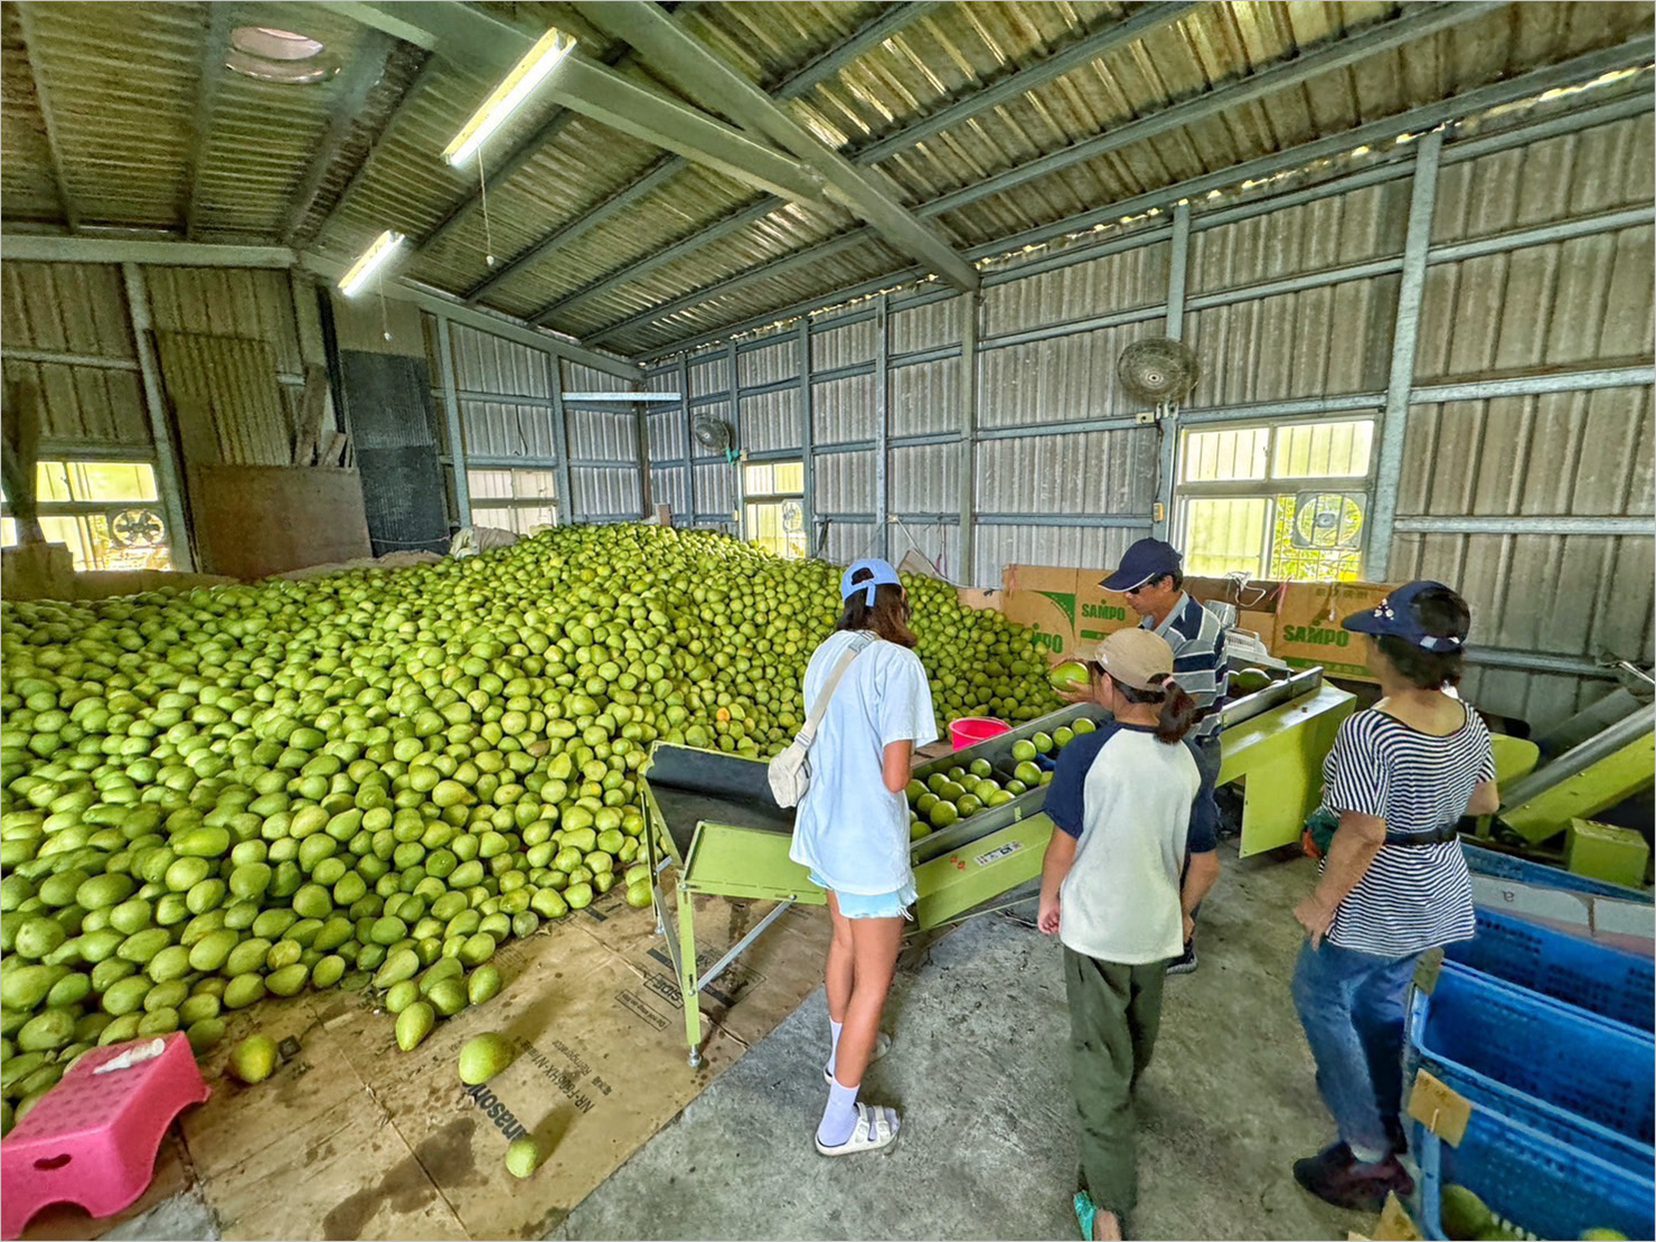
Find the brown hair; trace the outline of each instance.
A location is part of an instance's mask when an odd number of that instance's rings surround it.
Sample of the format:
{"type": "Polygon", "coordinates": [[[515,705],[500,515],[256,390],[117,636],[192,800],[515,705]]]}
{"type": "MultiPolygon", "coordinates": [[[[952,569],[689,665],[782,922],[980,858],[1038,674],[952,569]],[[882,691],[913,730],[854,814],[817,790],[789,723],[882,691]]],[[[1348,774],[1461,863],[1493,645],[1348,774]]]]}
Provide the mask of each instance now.
{"type": "MultiPolygon", "coordinates": [[[[1159,719],[1155,728],[1155,735],[1159,741],[1169,744],[1180,743],[1194,725],[1197,707],[1193,699],[1165,674],[1157,674],[1158,683],[1165,689],[1141,690],[1131,687],[1112,677],[1117,692],[1130,704],[1160,704],[1159,719]]],[[[1096,661],[1090,661],[1089,666],[1094,684],[1100,676],[1109,676],[1108,671],[1096,661]]]]}
{"type": "MultiPolygon", "coordinates": [[[[845,600],[842,615],[836,629],[842,631],[860,631],[871,630],[883,640],[911,649],[917,646],[919,640],[907,626],[913,612],[902,587],[894,584],[882,584],[876,588],[874,605],[870,608],[866,602],[866,591],[858,591],[845,600]]],[[[853,579],[853,585],[867,581],[873,577],[872,571],[863,569],[853,579]]]]}
{"type": "MultiPolygon", "coordinates": [[[[1443,652],[1427,651],[1401,638],[1382,634],[1375,639],[1377,646],[1403,679],[1419,689],[1438,690],[1446,686],[1459,686],[1463,674],[1464,654],[1461,649],[1443,652]]],[[[1425,590],[1417,598],[1415,605],[1416,615],[1427,635],[1464,639],[1470,627],[1470,609],[1459,594],[1446,587],[1425,590]]]]}

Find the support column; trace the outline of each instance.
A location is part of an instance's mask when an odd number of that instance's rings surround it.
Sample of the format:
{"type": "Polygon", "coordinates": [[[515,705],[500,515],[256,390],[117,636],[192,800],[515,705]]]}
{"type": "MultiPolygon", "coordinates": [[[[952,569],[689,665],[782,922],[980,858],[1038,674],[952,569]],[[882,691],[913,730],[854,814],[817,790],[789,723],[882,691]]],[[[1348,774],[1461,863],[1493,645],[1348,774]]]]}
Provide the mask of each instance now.
{"type": "Polygon", "coordinates": [[[1374,581],[1386,581],[1393,540],[1398,491],[1406,443],[1407,419],[1417,351],[1418,333],[1443,136],[1441,128],[1425,135],[1418,143],[1385,403],[1381,418],[1375,489],[1368,521],[1364,555],[1365,577],[1374,581]]]}
{"type": "MultiPolygon", "coordinates": [[[[739,356],[734,338],[726,347],[728,393],[732,446],[732,451],[738,454],[743,450],[739,396],[740,390],[738,374],[739,356]]],[[[745,475],[739,459],[735,462],[727,462],[727,468],[734,470],[733,495],[733,514],[736,538],[740,539],[745,536],[745,475]]]]}
{"type": "Polygon", "coordinates": [[[875,438],[876,473],[875,520],[877,528],[875,546],[881,559],[889,559],[891,543],[890,532],[889,455],[890,451],[889,392],[889,296],[881,293],[876,301],[875,312],[876,351],[874,364],[876,421],[875,438]]]}
{"type": "Polygon", "coordinates": [[[155,467],[158,493],[169,532],[174,568],[186,571],[194,570],[197,563],[193,546],[193,532],[189,524],[182,475],[174,443],[152,332],[152,318],[146,279],[142,268],[133,262],[120,264],[137,355],[142,389],[155,452],[155,467]]]}
{"type": "MultiPolygon", "coordinates": [[[[1172,340],[1184,340],[1183,323],[1187,293],[1190,232],[1190,208],[1188,202],[1182,202],[1173,209],[1166,319],[1166,336],[1172,340]]],[[[1155,538],[1167,540],[1172,527],[1180,421],[1176,409],[1158,423],[1158,464],[1156,490],[1152,513],[1152,532],[1155,538]]]]}
{"type": "Polygon", "coordinates": [[[686,489],[687,521],[694,528],[698,515],[695,480],[694,449],[690,409],[689,368],[688,356],[680,354],[677,366],[678,389],[680,396],[679,410],[684,444],[684,466],[686,474],[686,489]]]}
{"type": "Polygon", "coordinates": [[[814,441],[810,354],[810,322],[808,316],[802,316],[796,330],[798,366],[800,375],[801,453],[803,476],[803,520],[807,543],[807,555],[815,557],[817,551],[816,542],[814,491],[815,478],[813,445],[814,441]]]}
{"type": "Polygon", "coordinates": [[[450,322],[444,315],[436,317],[439,386],[443,394],[458,521],[461,527],[473,526],[464,444],[463,422],[453,358],[450,322]]]}
{"type": "Polygon", "coordinates": [[[958,548],[959,562],[956,577],[963,585],[977,585],[975,570],[975,532],[978,407],[978,363],[977,352],[982,304],[980,293],[963,294],[961,369],[962,402],[961,499],[958,548]]]}
{"type": "Polygon", "coordinates": [[[558,525],[572,525],[576,519],[576,507],[573,492],[566,410],[563,403],[563,377],[561,360],[555,355],[547,353],[544,357],[549,373],[548,389],[552,402],[551,414],[555,453],[558,494],[558,525]]]}

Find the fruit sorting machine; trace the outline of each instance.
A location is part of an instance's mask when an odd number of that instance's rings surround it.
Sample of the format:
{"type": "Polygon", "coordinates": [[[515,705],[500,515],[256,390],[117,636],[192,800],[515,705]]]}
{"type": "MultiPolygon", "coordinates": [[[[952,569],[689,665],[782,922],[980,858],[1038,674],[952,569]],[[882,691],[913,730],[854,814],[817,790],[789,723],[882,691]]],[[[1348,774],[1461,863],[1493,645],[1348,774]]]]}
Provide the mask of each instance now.
{"type": "MultiPolygon", "coordinates": [[[[692,1068],[700,1064],[702,1037],[699,995],[793,905],[825,905],[826,893],[809,881],[807,869],[788,858],[794,814],[771,799],[764,762],[685,746],[658,744],[643,771],[643,798],[648,819],[653,905],[680,988],[692,1068]],[[704,970],[697,960],[694,897],[701,894],[777,903],[736,943],[704,970]],[[661,876],[673,870],[676,912],[669,910],[661,876]],[[677,937],[666,931],[671,917],[677,924],[677,937]]],[[[1339,725],[1355,708],[1354,696],[1325,682],[1320,668],[1284,676],[1223,706],[1221,785],[1242,782],[1241,854],[1245,856],[1296,842],[1320,792],[1322,764],[1339,725]]],[[[1041,785],[910,843],[918,895],[914,931],[925,932],[1016,904],[1033,893],[1053,824],[1044,813],[1045,787],[1041,785]]],[[[1108,718],[1101,708],[1085,704],[1069,706],[981,744],[919,763],[913,772],[916,780],[984,759],[1002,782],[1013,777],[1015,743],[1086,718],[1098,723],[1108,718]]]]}

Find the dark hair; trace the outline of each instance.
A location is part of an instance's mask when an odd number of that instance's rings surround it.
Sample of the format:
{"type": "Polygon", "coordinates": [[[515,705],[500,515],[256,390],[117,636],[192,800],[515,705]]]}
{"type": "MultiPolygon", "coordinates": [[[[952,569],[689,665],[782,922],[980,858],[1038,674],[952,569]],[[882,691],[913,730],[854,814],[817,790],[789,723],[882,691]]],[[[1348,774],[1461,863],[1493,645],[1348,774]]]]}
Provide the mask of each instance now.
{"type": "MultiPolygon", "coordinates": [[[[1463,674],[1464,654],[1462,650],[1443,652],[1427,651],[1399,637],[1384,634],[1375,640],[1380,650],[1405,681],[1418,688],[1432,690],[1459,685],[1463,674]]],[[[1464,599],[1450,588],[1425,589],[1417,598],[1415,605],[1416,614],[1427,635],[1464,639],[1469,629],[1470,611],[1464,599]]]]}
{"type": "MultiPolygon", "coordinates": [[[[1194,725],[1197,707],[1193,699],[1165,674],[1157,674],[1158,683],[1166,689],[1141,690],[1131,687],[1116,679],[1110,679],[1124,700],[1131,704],[1158,704],[1162,707],[1154,734],[1159,741],[1169,744],[1180,743],[1194,725]]],[[[1096,661],[1088,661],[1095,685],[1099,676],[1109,676],[1108,671],[1096,661]]]]}
{"type": "MultiPolygon", "coordinates": [[[[842,631],[858,631],[871,630],[884,640],[911,649],[917,646],[918,640],[908,626],[912,610],[902,587],[894,584],[882,584],[876,588],[874,604],[871,608],[866,604],[866,591],[858,591],[845,601],[841,618],[836,629],[842,631]]],[[[853,584],[865,582],[873,577],[872,571],[863,569],[853,579],[853,584]]]]}

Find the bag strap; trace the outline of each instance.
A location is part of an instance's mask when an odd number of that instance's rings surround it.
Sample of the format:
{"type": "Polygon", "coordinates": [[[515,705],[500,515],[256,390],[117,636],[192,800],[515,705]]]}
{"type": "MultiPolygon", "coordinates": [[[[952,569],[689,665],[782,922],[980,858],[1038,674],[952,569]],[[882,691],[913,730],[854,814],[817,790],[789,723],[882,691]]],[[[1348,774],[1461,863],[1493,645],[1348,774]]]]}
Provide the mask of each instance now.
{"type": "Polygon", "coordinates": [[[826,684],[818,701],[796,738],[806,749],[811,745],[829,704],[844,674],[855,660],[874,640],[874,636],[865,634],[854,640],[852,645],[842,656],[826,684]]]}

